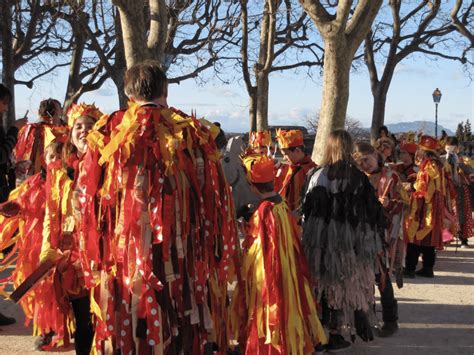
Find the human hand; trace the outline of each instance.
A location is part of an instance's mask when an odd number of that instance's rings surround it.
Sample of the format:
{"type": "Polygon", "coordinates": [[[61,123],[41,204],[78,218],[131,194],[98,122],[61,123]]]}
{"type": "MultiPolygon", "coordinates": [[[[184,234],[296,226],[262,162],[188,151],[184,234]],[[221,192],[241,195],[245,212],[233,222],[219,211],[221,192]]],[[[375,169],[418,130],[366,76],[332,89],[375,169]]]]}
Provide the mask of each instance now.
{"type": "Polygon", "coordinates": [[[14,126],[19,129],[20,129],[28,123],[28,119],[25,117],[18,119],[14,122],[14,126]]]}
{"type": "Polygon", "coordinates": [[[383,206],[383,207],[387,207],[389,203],[389,198],[387,197],[381,197],[380,196],[379,201],[383,206]]]}

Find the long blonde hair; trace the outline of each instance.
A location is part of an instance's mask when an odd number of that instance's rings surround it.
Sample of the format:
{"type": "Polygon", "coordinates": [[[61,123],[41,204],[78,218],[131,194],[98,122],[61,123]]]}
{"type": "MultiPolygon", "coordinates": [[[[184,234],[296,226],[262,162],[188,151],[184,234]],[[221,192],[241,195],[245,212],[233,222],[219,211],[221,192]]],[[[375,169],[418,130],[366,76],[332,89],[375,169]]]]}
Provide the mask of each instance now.
{"type": "Polygon", "coordinates": [[[323,166],[329,167],[328,175],[329,179],[339,179],[348,177],[350,168],[353,163],[352,155],[353,151],[353,142],[349,133],[346,130],[340,129],[331,132],[329,136],[325,153],[322,163],[323,166]]]}

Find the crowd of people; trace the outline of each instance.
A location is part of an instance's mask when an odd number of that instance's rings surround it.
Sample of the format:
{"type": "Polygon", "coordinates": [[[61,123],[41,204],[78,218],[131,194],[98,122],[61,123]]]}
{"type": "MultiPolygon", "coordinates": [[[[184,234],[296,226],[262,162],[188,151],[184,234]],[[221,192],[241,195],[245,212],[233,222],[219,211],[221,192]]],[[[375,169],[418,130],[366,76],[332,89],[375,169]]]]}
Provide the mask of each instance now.
{"type": "MultiPolygon", "coordinates": [[[[72,104],[64,118],[60,102],[51,98],[40,103],[38,123],[28,123],[21,118],[0,139],[0,248],[3,252],[0,268],[14,265],[14,272],[1,283],[12,282],[17,290],[24,290],[19,299],[28,324],[32,323],[38,350],[49,350],[68,345],[73,337],[76,354],[244,353],[303,354],[326,351],[335,352],[348,348],[358,335],[364,342],[393,335],[398,330],[398,306],[392,283],[403,288],[403,278],[434,277],[436,253],[457,236],[465,248],[472,233],[470,182],[473,176],[471,164],[458,154],[458,141],[452,136],[442,145],[434,136],[406,134],[398,143],[385,130],[374,146],[367,142],[354,142],[346,130],[336,130],[329,136],[323,161],[318,166],[307,153],[301,130],[285,130],[252,132],[239,158],[253,197],[248,199],[229,183],[220,160],[227,141],[220,126],[168,106],[168,80],[158,64],[150,61],[135,65],[126,72],[124,83],[130,106],[107,115],[92,104],[72,104]],[[383,321],[380,326],[375,315],[375,288],[379,289],[383,321]],[[242,203],[237,209],[233,202],[236,195],[242,203]],[[274,158],[277,146],[284,158],[274,158]],[[420,254],[424,265],[415,270],[420,254]]],[[[0,84],[0,115],[6,112],[12,94],[0,84]]],[[[15,320],[1,315],[0,324],[7,325],[15,320]]]]}

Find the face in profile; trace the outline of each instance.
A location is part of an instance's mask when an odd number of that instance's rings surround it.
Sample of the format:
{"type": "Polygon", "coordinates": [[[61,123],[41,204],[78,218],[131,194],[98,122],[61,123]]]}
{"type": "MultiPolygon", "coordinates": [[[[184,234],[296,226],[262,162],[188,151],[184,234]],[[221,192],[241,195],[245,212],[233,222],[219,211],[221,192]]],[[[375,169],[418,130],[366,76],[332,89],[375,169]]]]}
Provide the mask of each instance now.
{"type": "Polygon", "coordinates": [[[293,150],[291,149],[281,149],[282,154],[286,161],[290,163],[291,164],[296,164],[301,161],[301,160],[304,156],[304,152],[298,147],[293,150]]]}
{"type": "Polygon", "coordinates": [[[403,150],[400,150],[399,157],[400,161],[405,165],[411,165],[413,162],[412,155],[407,152],[403,150]]]}

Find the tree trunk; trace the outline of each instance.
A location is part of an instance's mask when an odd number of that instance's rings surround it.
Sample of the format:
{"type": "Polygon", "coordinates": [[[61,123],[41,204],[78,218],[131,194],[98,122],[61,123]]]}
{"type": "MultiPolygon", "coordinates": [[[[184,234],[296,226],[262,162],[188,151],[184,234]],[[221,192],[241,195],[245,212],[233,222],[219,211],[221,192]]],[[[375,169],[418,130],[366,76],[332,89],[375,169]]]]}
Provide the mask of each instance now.
{"type": "Polygon", "coordinates": [[[82,60],[86,41],[85,34],[82,29],[78,24],[74,26],[71,22],[71,25],[75,27],[73,27],[74,37],[72,56],[70,67],[65,99],[64,106],[64,110],[66,113],[71,104],[77,102],[77,101],[82,93],[81,90],[82,83],[80,77],[80,73],[82,60]]]}
{"type": "Polygon", "coordinates": [[[386,99],[386,92],[380,89],[373,93],[373,110],[372,114],[371,135],[371,143],[375,143],[379,135],[379,130],[384,124],[385,111],[386,99]]]}
{"type": "Polygon", "coordinates": [[[119,105],[121,109],[128,107],[128,98],[125,93],[124,88],[124,77],[126,69],[126,62],[124,50],[123,34],[122,33],[120,15],[118,10],[115,14],[114,18],[117,46],[116,44],[115,60],[113,68],[113,72],[110,75],[116,86],[117,91],[119,100],[119,105]]]}
{"type": "Polygon", "coordinates": [[[257,86],[256,84],[257,92],[256,119],[256,130],[259,131],[268,130],[268,102],[269,86],[269,82],[268,73],[262,71],[257,74],[257,86]]]}
{"type": "Polygon", "coordinates": [[[5,0],[1,2],[0,9],[1,13],[0,18],[1,22],[2,50],[2,82],[11,92],[12,97],[11,100],[8,113],[4,116],[2,124],[5,130],[15,121],[15,100],[14,77],[15,72],[14,65],[13,40],[12,31],[12,20],[11,1],[5,0]]]}
{"type": "Polygon", "coordinates": [[[253,93],[249,93],[249,132],[253,132],[257,130],[257,120],[256,115],[257,109],[257,101],[256,92],[251,92],[253,93]]]}
{"type": "Polygon", "coordinates": [[[113,0],[112,3],[119,7],[123,39],[124,49],[127,68],[129,68],[136,64],[149,58],[149,51],[147,45],[145,23],[143,11],[144,5],[143,0],[113,0]]]}
{"type": "Polygon", "coordinates": [[[317,133],[312,155],[313,160],[318,164],[322,162],[324,155],[328,137],[333,130],[340,129],[344,129],[345,118],[349,96],[349,86],[350,68],[353,54],[346,49],[345,44],[337,39],[326,40],[325,51],[325,55],[323,71],[323,94],[317,133]]]}

